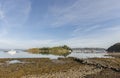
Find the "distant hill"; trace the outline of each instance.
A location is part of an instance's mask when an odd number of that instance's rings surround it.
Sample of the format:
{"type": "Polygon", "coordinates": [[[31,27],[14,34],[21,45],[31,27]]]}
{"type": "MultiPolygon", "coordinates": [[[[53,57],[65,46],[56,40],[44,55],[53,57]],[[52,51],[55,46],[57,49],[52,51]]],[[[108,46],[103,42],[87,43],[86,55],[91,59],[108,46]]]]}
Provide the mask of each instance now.
{"type": "Polygon", "coordinates": [[[117,43],[107,49],[108,52],[120,52],[120,43],[117,43]]]}

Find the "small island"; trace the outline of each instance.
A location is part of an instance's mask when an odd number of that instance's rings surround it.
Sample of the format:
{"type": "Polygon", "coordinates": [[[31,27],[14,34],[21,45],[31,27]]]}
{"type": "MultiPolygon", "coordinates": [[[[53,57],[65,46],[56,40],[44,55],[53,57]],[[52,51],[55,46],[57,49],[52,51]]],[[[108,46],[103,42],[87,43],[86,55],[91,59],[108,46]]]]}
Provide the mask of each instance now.
{"type": "Polygon", "coordinates": [[[62,46],[50,47],[36,48],[31,48],[26,51],[28,52],[37,54],[41,54],[39,53],[43,54],[47,54],[60,55],[66,56],[67,55],[72,51],[72,49],[66,45],[62,46]]]}

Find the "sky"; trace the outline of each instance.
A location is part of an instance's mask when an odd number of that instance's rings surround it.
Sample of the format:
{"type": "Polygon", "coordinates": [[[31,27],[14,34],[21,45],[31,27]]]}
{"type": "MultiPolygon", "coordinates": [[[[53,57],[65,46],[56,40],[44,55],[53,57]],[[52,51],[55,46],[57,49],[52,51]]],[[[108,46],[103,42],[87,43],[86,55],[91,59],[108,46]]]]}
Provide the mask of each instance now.
{"type": "Polygon", "coordinates": [[[21,48],[42,47],[48,47],[62,45],[67,45],[71,47],[96,47],[107,48],[113,44],[119,42],[120,42],[120,0],[0,0],[0,48],[21,48]]]}

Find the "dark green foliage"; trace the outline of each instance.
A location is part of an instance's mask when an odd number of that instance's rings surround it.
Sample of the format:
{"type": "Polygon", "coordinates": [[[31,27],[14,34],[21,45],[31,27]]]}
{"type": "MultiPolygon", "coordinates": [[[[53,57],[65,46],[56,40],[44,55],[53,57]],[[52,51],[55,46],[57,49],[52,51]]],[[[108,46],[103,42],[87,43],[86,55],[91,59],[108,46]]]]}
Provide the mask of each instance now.
{"type": "Polygon", "coordinates": [[[107,49],[108,52],[120,52],[120,43],[117,43],[107,49]]]}
{"type": "Polygon", "coordinates": [[[66,45],[65,45],[61,47],[68,50],[73,50],[71,48],[66,45]]]}

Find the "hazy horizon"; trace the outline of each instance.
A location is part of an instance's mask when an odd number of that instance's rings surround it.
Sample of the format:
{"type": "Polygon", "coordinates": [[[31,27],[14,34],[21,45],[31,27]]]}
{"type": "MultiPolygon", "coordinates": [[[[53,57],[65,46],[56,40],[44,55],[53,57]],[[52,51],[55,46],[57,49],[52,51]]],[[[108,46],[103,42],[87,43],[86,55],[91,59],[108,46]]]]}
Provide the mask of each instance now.
{"type": "Polygon", "coordinates": [[[21,49],[21,48],[42,47],[47,47],[52,46],[67,45],[71,47],[94,47],[107,48],[115,43],[120,42],[120,0],[69,0],[0,0],[0,48],[16,48],[21,49]]]}

